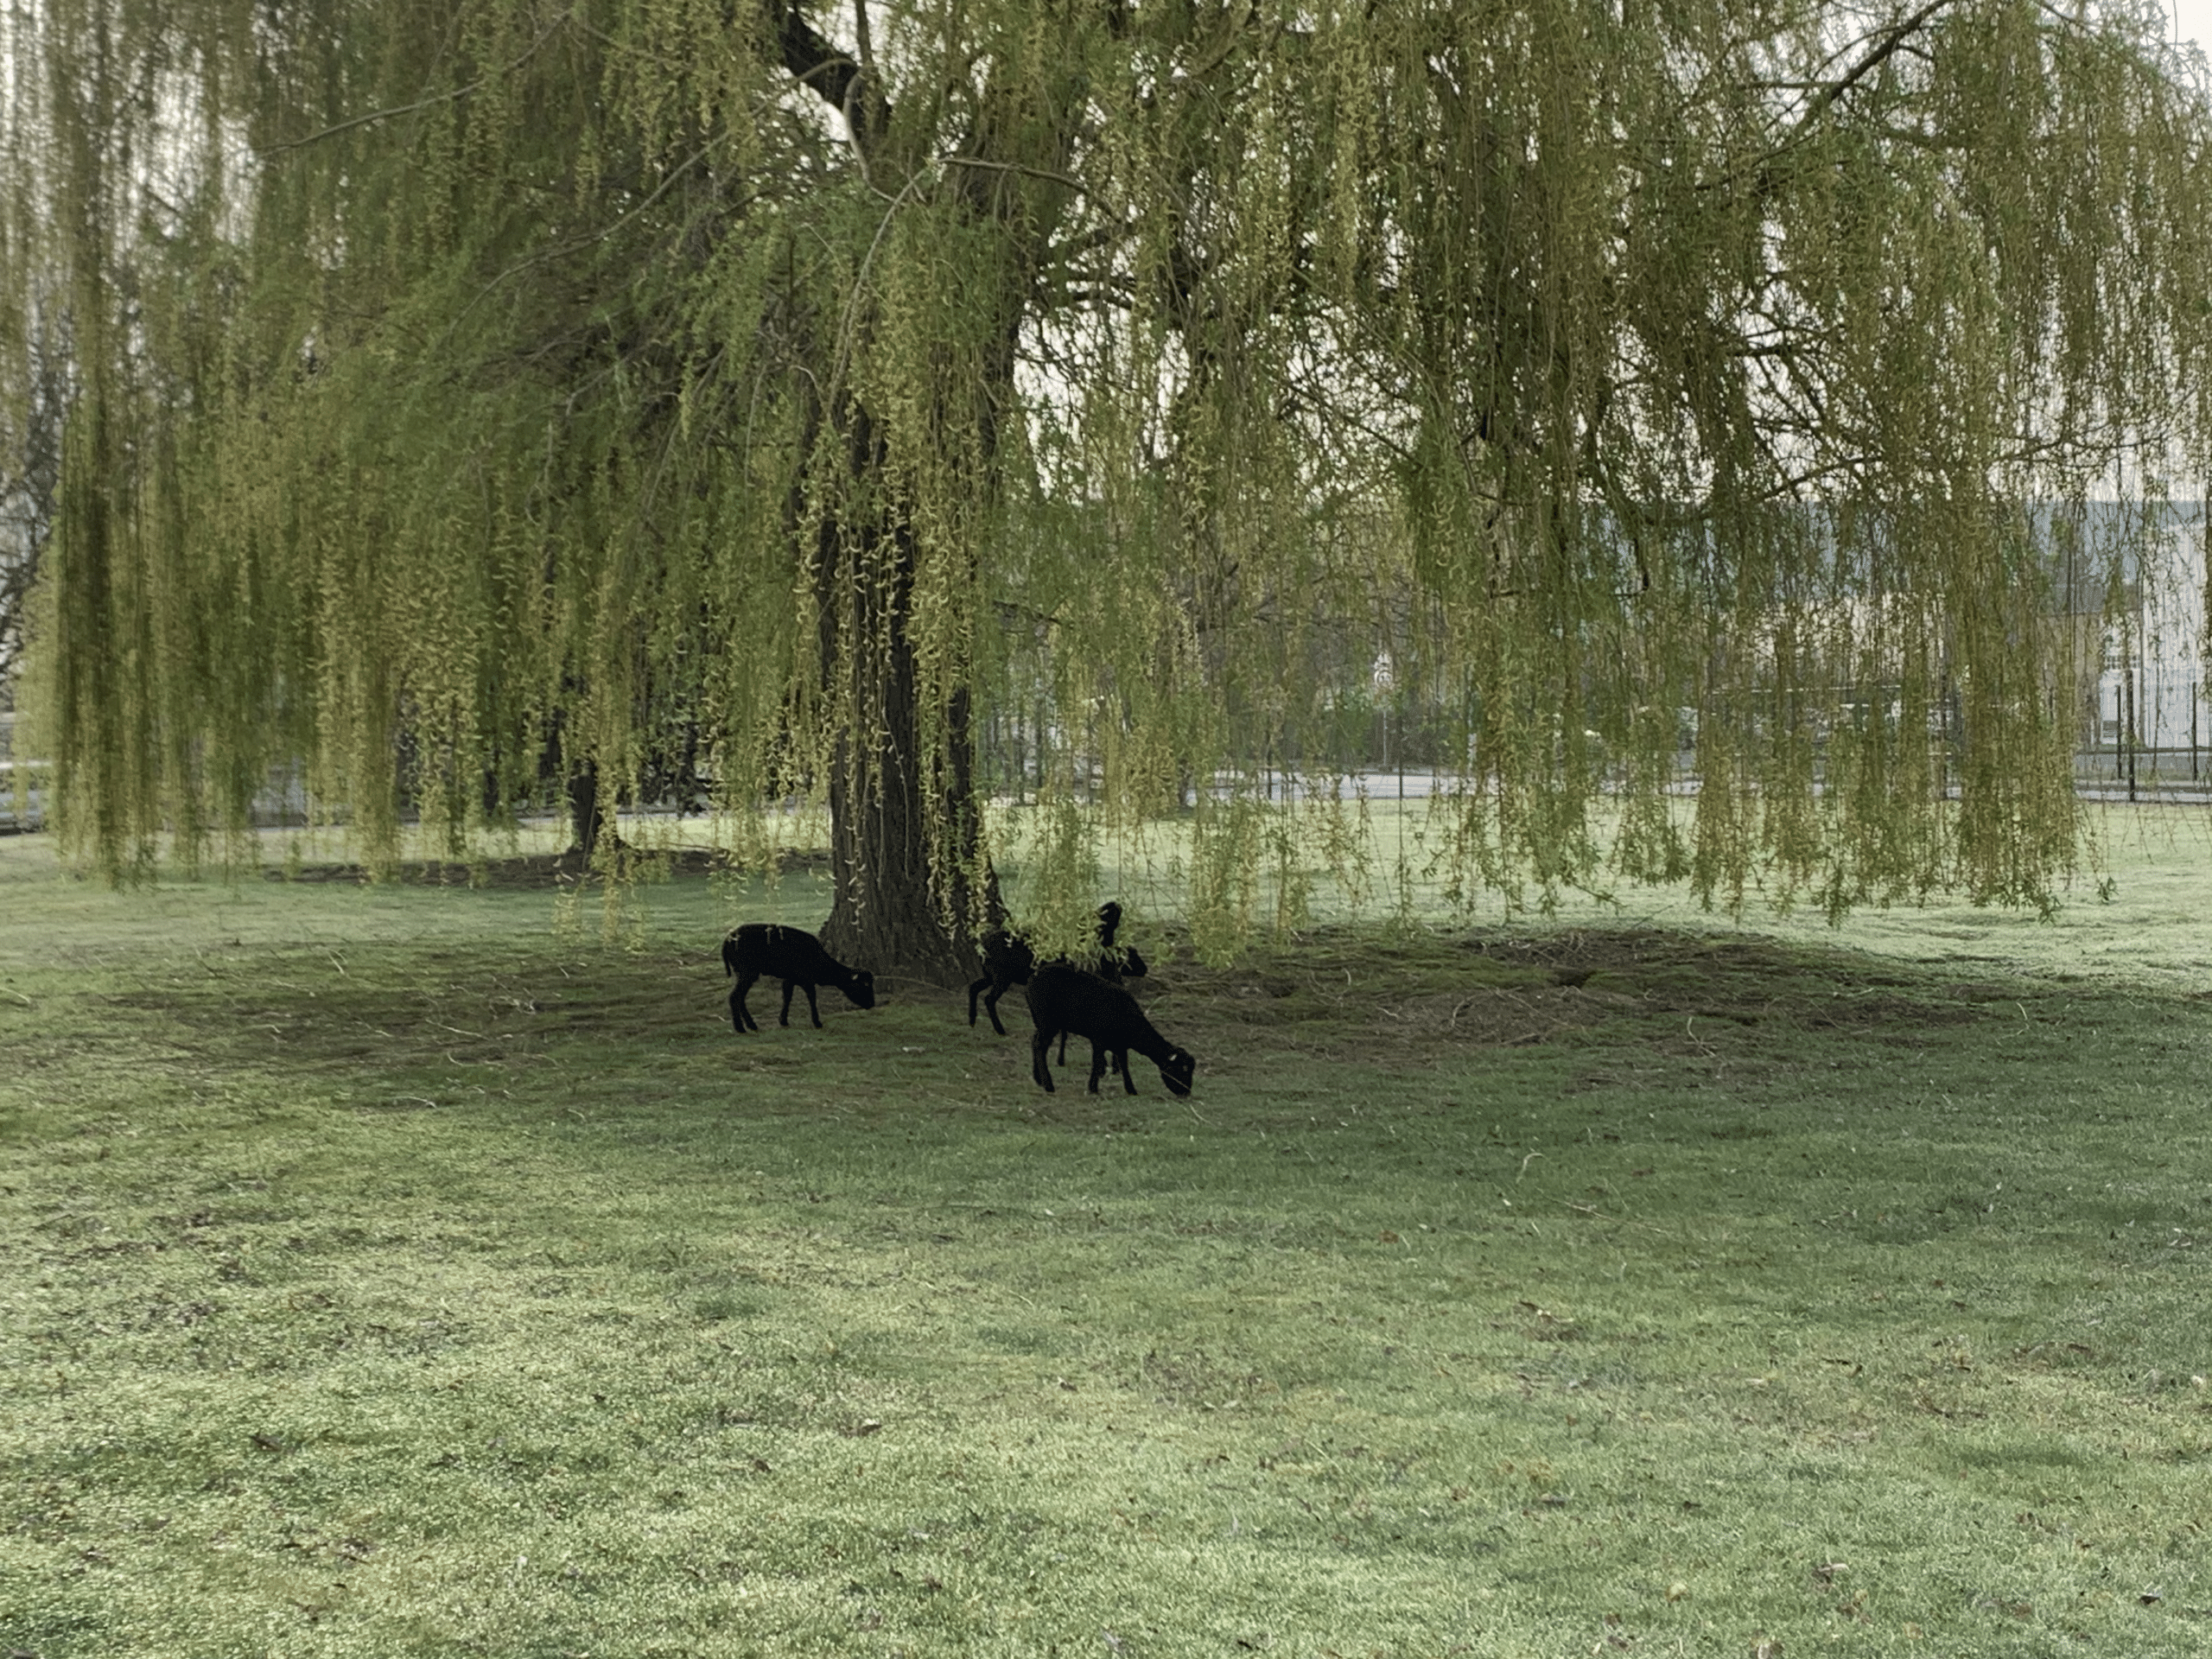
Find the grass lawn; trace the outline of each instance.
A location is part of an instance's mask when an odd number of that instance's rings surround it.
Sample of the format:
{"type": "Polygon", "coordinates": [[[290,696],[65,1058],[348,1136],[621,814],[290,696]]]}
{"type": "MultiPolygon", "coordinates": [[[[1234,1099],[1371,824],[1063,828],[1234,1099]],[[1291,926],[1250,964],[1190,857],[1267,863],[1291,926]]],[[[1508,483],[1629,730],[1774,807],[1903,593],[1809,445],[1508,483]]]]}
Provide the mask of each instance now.
{"type": "MultiPolygon", "coordinates": [[[[1147,1007],[1200,1063],[1194,1095],[1176,1102],[1140,1058],[1137,1096],[1084,1095],[1081,1045],[1053,1097],[1032,1085],[1018,992],[1006,1039],[966,1026],[963,1000],[906,983],[868,1014],[824,993],[826,1027],[730,1031],[717,937],[764,901],[686,877],[652,889],[626,947],[559,933],[543,887],[257,880],[112,893],[58,874],[42,837],[0,841],[0,1656],[1321,1655],[2200,1655],[2212,1650],[2211,1230],[2212,888],[2201,849],[2116,836],[2117,899],[2045,925],[1959,908],[1766,932],[1712,931],[1672,911],[1408,935],[1337,930],[1233,969],[1201,969],[1155,928],[1147,1007]]],[[[792,877],[778,901],[798,921],[823,909],[792,877]]]]}

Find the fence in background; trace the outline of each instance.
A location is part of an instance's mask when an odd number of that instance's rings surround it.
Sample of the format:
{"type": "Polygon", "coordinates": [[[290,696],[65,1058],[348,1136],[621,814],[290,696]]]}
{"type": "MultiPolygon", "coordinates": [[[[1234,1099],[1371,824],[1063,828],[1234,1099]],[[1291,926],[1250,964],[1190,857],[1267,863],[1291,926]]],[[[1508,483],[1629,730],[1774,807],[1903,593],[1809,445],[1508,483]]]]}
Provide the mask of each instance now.
{"type": "MultiPolygon", "coordinates": [[[[2107,718],[2075,756],[2074,782],[2083,799],[2111,803],[2135,802],[2212,806],[2212,720],[2178,743],[2169,730],[2163,743],[2128,742],[2125,721],[2107,718]]],[[[1363,792],[1370,801],[1422,800],[1455,786],[1452,774],[1426,766],[1385,767],[1369,765],[1335,779],[1268,766],[1249,780],[1266,799],[1280,804],[1311,799],[1336,788],[1363,792]]],[[[17,760],[11,752],[16,715],[0,712],[0,835],[35,831],[44,828],[42,791],[38,781],[43,762],[17,760]]],[[[306,804],[296,776],[276,778],[256,803],[252,820],[258,828],[274,828],[304,824],[306,804]]],[[[1692,755],[1686,750],[1678,765],[1678,792],[1693,795],[1697,788],[1692,755]]],[[[666,803],[636,810],[655,817],[675,815],[666,803]]],[[[1236,785],[1227,777],[1217,780],[1217,793],[1227,794],[1236,785]]],[[[1007,785],[1001,798],[1019,800],[1022,791],[1007,785]]]]}

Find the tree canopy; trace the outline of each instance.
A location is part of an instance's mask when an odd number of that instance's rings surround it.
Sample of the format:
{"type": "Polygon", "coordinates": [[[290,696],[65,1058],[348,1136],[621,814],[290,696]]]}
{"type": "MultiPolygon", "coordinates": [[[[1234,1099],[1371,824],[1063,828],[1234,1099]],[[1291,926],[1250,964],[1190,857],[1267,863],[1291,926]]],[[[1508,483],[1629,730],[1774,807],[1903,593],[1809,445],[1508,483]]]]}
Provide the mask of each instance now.
{"type": "MultiPolygon", "coordinates": [[[[2200,64],[2164,46],[2155,4],[2066,12],[2029,0],[1842,5],[1791,0],[1388,0],[1373,6],[991,0],[49,0],[10,15],[0,235],[0,442],[22,450],[41,365],[67,342],[61,480],[28,687],[72,844],[113,874],[238,826],[276,765],[383,850],[408,812],[459,846],[523,804],[579,791],[599,809],[704,780],[729,804],[805,794],[832,812],[837,943],[950,978],[998,903],[975,748],[979,722],[1019,710],[1052,741],[1046,797],[1092,791],[1107,814],[1193,813],[1192,893],[1249,856],[1260,763],[1329,769],[1331,724],[1389,674],[1444,733],[1440,859],[1461,892],[1593,880],[1609,868],[1737,903],[1750,886],[1838,909],[1957,884],[1981,899],[2045,902],[2075,857],[2078,636],[2054,606],[2051,550],[2095,497],[2192,493],[2209,470],[2207,105],[2200,64]]],[[[2099,551],[2112,574],[2158,551],[2147,531],[2099,551]]]]}

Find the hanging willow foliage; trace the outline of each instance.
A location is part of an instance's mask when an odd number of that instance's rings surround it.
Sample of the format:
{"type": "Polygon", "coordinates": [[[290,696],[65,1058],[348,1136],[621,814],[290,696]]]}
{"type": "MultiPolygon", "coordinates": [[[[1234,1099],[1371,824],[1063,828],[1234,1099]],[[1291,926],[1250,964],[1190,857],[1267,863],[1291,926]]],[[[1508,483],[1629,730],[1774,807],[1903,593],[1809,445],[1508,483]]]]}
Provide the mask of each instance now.
{"type": "Polygon", "coordinates": [[[34,341],[62,327],[74,362],[59,518],[29,687],[71,844],[112,874],[237,830],[276,766],[385,857],[408,814],[458,849],[525,804],[577,797],[580,823],[697,771],[733,808],[799,793],[829,805],[837,885],[832,946],[952,978],[997,900],[975,734],[1004,716],[1046,744],[1039,867],[1057,869],[1048,932],[1082,927],[1085,792],[1114,823],[1189,811],[1188,907],[1217,949],[1266,919],[1256,873],[1278,869],[1279,918],[1313,861],[1372,880],[1344,806],[1293,813],[1255,785],[1277,766],[1326,775],[1377,696],[1421,712],[1452,785],[1431,810],[1430,858],[1452,894],[1638,877],[1844,907],[1960,885],[1978,899],[2046,902],[2074,861],[2084,639],[2052,576],[2059,532],[2094,522],[2113,593],[2165,553],[2157,504],[2206,475],[2212,219],[2201,72],[2161,45],[2155,5],[2064,16],[2035,0],[1859,6],[1731,0],[1386,0],[1382,5],[715,0],[46,0],[10,16],[0,408],[27,408],[34,341]]]}

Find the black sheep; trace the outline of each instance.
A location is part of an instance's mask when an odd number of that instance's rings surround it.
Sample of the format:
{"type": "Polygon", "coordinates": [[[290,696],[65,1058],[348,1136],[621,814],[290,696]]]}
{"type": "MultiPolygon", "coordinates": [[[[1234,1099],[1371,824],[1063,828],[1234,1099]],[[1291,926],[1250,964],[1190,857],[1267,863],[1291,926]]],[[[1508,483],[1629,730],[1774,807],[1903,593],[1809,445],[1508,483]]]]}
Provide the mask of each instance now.
{"type": "Polygon", "coordinates": [[[794,988],[804,988],[815,1027],[822,1027],[815,988],[821,983],[836,986],[857,1007],[865,1010],[874,1006],[874,978],[868,970],[849,969],[832,958],[813,934],[797,928],[767,924],[746,924],[732,931],[723,940],[721,954],[727,972],[738,982],[728,1000],[734,1027],[740,1033],[760,1028],[746,1005],[746,995],[753,983],[762,976],[780,977],[784,983],[780,1023],[787,1027],[794,988]]]}
{"type": "MultiPolygon", "coordinates": [[[[1033,947],[1020,934],[996,930],[982,939],[984,974],[969,987],[970,1026],[976,1022],[978,995],[988,989],[982,1002],[997,1034],[1007,1034],[996,1010],[999,1001],[1014,984],[1027,985],[1038,965],[1033,947]]],[[[1147,964],[1134,947],[1116,947],[1116,936],[1122,914],[1119,903],[1110,900],[1099,908],[1097,931],[1100,952],[1097,975],[1112,984],[1147,974],[1147,964]]],[[[1066,966],[1066,958],[1054,958],[1055,962],[1066,966]]],[[[1061,1058],[1065,1064],[1065,1044],[1061,1058]]]]}
{"type": "Polygon", "coordinates": [[[1095,975],[1058,963],[1036,969],[1026,993],[1036,1029],[1033,1042],[1033,1077],[1048,1092],[1055,1092],[1046,1057],[1054,1034],[1089,1037],[1093,1048],[1088,1091],[1096,1094],[1110,1055],[1122,1074],[1127,1093],[1136,1093],[1127,1058],[1132,1050],[1154,1061],[1168,1091],[1179,1096],[1190,1094],[1196,1063],[1189,1052],[1168,1042],[1152,1025],[1132,995],[1095,975]]]}

